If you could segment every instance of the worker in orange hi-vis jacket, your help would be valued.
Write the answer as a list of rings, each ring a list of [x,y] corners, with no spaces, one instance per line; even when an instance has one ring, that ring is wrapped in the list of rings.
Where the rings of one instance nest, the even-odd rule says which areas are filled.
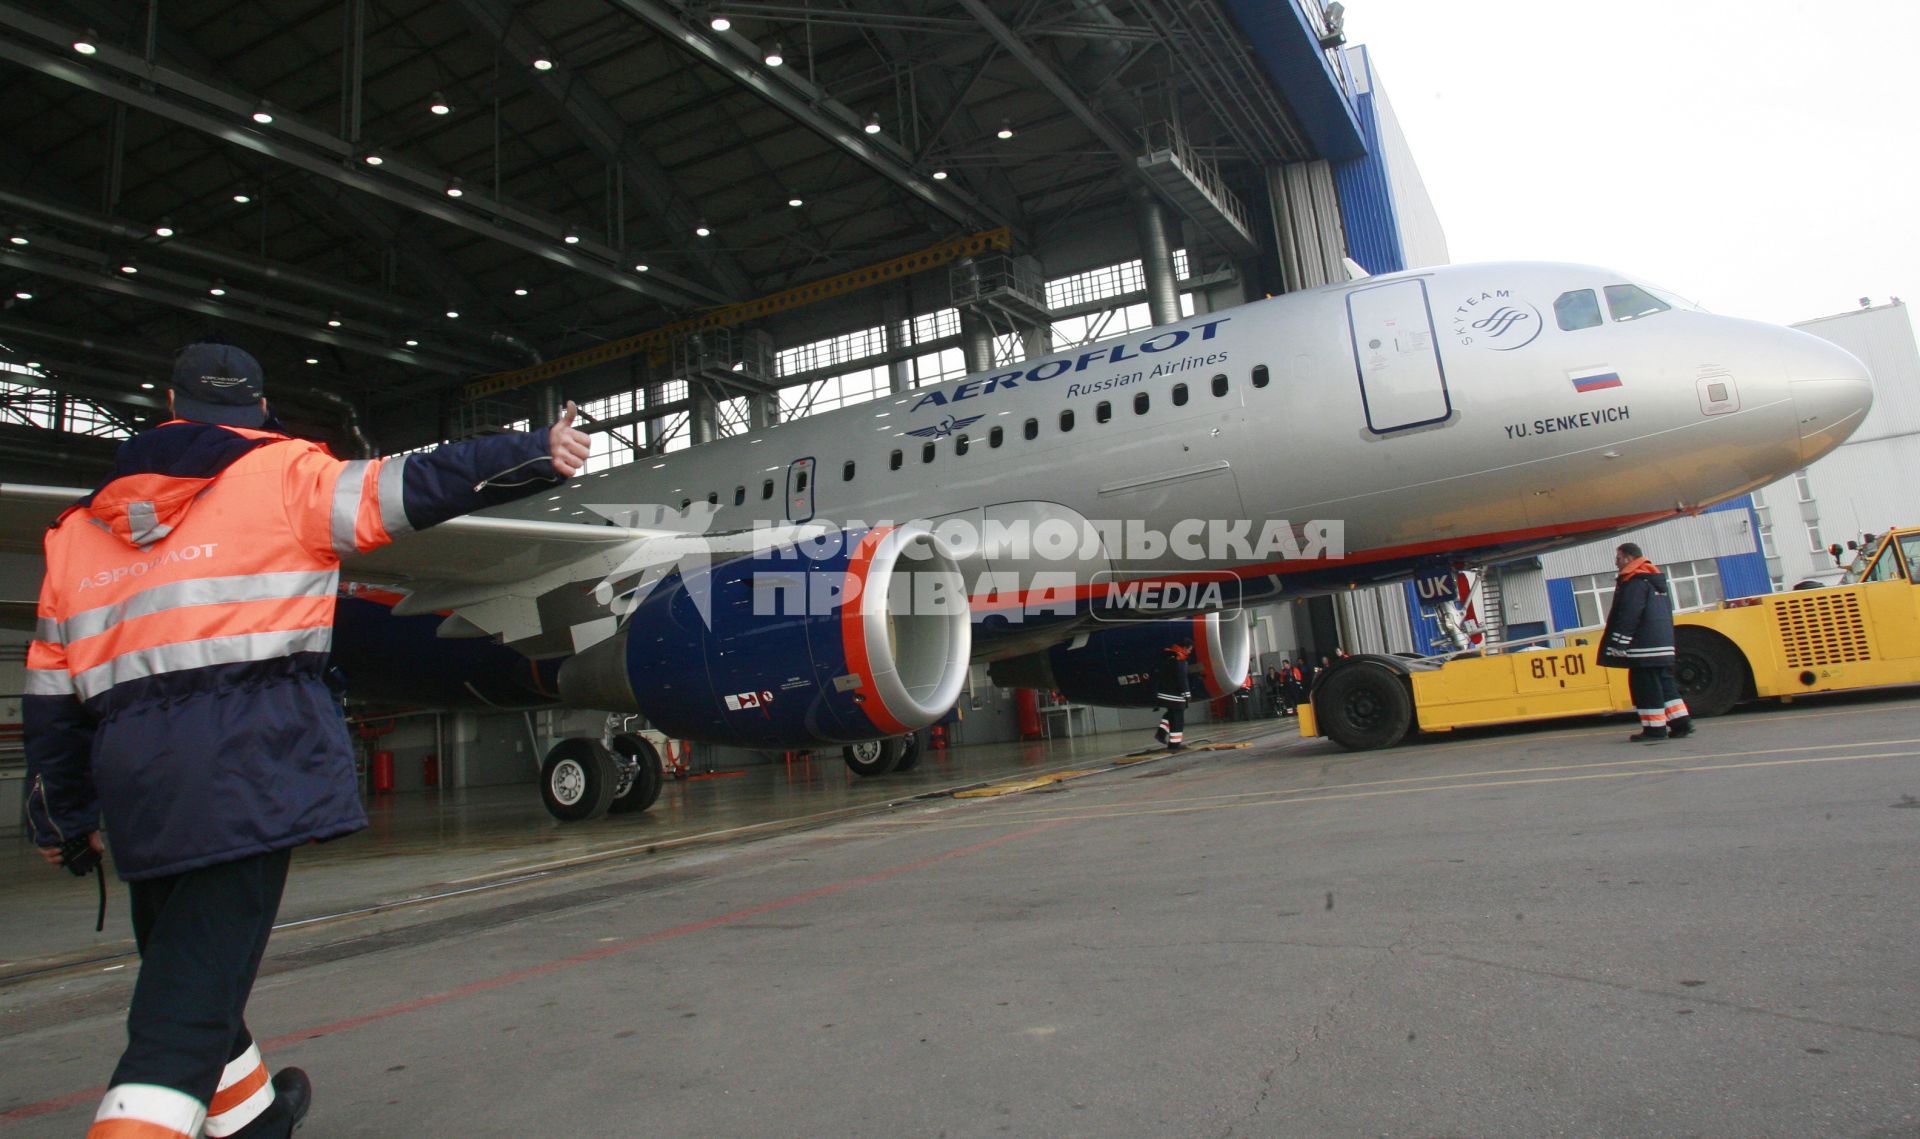
[[[292,847],[346,835],[366,826],[344,716],[325,678],[341,559],[461,514],[533,493],[579,472],[591,449],[570,405],[550,429],[485,437],[393,459],[341,462],[315,443],[285,436],[270,415],[258,361],[233,345],[199,342],[176,354],[170,392],[172,419],[123,443],[108,481],[63,513],[45,540],[46,565],[24,699],[30,816],[37,845],[54,866],[98,856],[109,834],[115,870],[129,883],[133,930],[143,959],[127,1020],[128,1040],[88,1139],[288,1136],[308,1109],[312,1085],[297,1067],[269,1075],[243,1015],[284,888]]]

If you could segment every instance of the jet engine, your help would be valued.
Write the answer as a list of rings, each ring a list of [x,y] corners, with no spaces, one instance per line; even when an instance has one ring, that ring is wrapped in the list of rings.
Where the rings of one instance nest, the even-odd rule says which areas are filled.
[[[1189,663],[1192,691],[1195,698],[1224,696],[1238,690],[1247,678],[1250,662],[1250,617],[1244,610],[1169,620],[1106,626],[1040,652],[992,663],[988,670],[995,685],[1056,691],[1071,702],[1113,707],[1150,707],[1155,705],[1154,673],[1165,647],[1187,636],[1195,642],[1195,652]]]
[[[644,713],[652,726],[672,737],[759,748],[787,748],[856,742],[900,735],[930,724],[952,709],[965,680],[972,643],[967,594],[957,565],[923,526],[905,525],[832,533],[796,546],[782,546],[664,578],[642,597],[621,599],[632,610],[615,634],[569,659],[558,672],[561,695],[572,706]]]

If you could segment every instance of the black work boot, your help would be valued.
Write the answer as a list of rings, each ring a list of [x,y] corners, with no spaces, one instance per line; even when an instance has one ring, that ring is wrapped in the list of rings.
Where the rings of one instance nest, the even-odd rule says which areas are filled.
[[[1668,720],[1668,736],[1675,739],[1684,738],[1692,734],[1694,730],[1690,715]]]
[[[1669,737],[1669,730],[1663,726],[1643,728],[1640,732],[1628,737],[1629,742],[1639,742],[1646,743],[1666,741]]]
[[[286,1139],[301,1125],[311,1105],[312,1085],[306,1073],[297,1067],[287,1067],[275,1074],[270,1080],[276,1097],[264,1112],[232,1135],[232,1139]]]

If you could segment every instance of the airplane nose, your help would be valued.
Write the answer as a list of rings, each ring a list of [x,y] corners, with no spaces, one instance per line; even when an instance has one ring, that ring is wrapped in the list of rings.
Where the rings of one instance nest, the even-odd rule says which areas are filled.
[[[1810,463],[1835,449],[1858,428],[1872,405],[1874,394],[1871,376],[1865,365],[1849,351],[1811,337],[1817,343],[1804,346],[1789,366],[1789,388],[1797,418],[1803,459]]]

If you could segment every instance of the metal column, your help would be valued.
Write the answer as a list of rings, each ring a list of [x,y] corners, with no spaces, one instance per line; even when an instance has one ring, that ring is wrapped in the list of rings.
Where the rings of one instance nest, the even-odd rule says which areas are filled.
[[[1143,194],[1139,199],[1137,217],[1139,242],[1143,264],[1150,318],[1155,326],[1177,322],[1181,317],[1177,281],[1174,270],[1165,211],[1157,199]]]

